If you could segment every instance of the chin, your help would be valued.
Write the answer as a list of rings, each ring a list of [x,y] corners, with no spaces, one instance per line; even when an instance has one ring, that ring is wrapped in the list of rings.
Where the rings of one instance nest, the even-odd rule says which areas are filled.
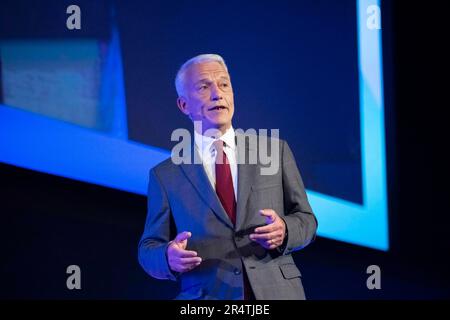
[[[227,125],[231,123],[230,122],[228,119],[224,120],[220,119],[221,120],[217,119],[215,119],[211,121],[210,120],[209,124],[214,127],[222,127]]]
[[[218,128],[227,127],[229,127],[231,125],[230,122],[226,121],[227,122],[218,122],[214,123],[214,126]]]

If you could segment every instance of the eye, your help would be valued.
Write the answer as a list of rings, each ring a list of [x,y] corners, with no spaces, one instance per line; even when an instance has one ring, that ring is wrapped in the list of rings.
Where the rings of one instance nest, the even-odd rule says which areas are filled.
[[[228,88],[229,86],[229,84],[227,83],[222,83],[221,82],[220,87],[224,88]]]
[[[198,91],[203,91],[207,89],[209,87],[205,84],[203,84],[198,87]]]

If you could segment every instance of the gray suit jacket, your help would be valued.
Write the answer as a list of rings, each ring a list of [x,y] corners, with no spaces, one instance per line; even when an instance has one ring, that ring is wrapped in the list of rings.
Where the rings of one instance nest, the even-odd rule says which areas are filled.
[[[233,226],[209,181],[202,164],[183,164],[175,165],[170,158],[150,170],[148,197],[148,212],[144,231],[138,249],[139,263],[148,274],[158,279],[168,279],[181,282],[181,291],[177,299],[243,299],[243,269],[244,267],[256,299],[305,299],[300,272],[293,260],[291,253],[304,247],[314,240],[317,227],[317,221],[308,202],[301,177],[291,150],[285,141],[279,139],[279,170],[274,175],[262,175],[260,169],[265,166],[261,163],[251,164],[248,157],[246,163],[238,165],[237,222]],[[248,238],[256,226],[265,225],[265,220],[257,211],[265,208],[272,208],[286,221],[288,235],[283,247],[268,251]],[[196,250],[203,261],[199,266],[188,272],[175,275],[169,268],[166,255],[168,243],[181,231],[192,231],[192,236],[188,241],[187,250]],[[247,141],[237,144],[237,154],[250,154],[252,150]]]

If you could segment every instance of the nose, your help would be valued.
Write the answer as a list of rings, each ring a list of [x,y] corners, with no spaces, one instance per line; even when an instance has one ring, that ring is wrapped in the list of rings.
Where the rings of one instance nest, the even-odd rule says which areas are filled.
[[[223,98],[219,89],[217,85],[216,84],[212,84],[211,87],[211,100],[213,101],[217,101],[222,99]]]

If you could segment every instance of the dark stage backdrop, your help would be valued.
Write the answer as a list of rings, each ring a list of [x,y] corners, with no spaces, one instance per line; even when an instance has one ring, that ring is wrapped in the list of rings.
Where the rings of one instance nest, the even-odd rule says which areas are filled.
[[[175,3],[148,1],[116,2],[116,16],[121,35],[128,111],[129,139],[165,147],[172,127],[189,126],[189,122],[176,110],[173,78],[179,64],[193,55],[207,51],[221,53],[228,62],[236,94],[236,127],[279,127],[282,135],[293,147],[310,188],[355,201],[360,201],[359,153],[357,84],[355,58],[355,8],[353,2],[314,2],[329,19],[315,19],[312,1],[288,2],[296,10],[286,10],[286,2],[264,2],[271,10],[260,10],[261,1],[236,2],[234,11],[231,4],[197,5],[190,1]],[[447,209],[440,205],[443,189],[434,188],[432,178],[433,167],[429,137],[423,127],[423,106],[417,104],[416,95],[428,79],[417,78],[416,67],[421,60],[417,52],[416,37],[421,30],[410,31],[411,17],[421,16],[414,7],[382,1],[384,28],[393,31],[384,33],[385,83],[388,128],[387,136],[390,207],[390,251],[383,252],[318,237],[313,245],[295,255],[295,260],[302,271],[307,297],[311,299],[425,299],[450,297],[448,254],[450,247],[448,236],[449,217]],[[146,197],[0,163],[0,298],[71,299],[161,299],[175,297],[178,285],[153,279],[146,275],[137,262],[137,244],[145,219]],[[68,1],[33,1],[33,13],[47,18],[42,24],[16,13],[0,10],[0,33],[1,37],[38,38],[44,34],[50,38],[70,37],[69,33],[55,30],[51,7],[69,5]],[[94,32],[82,31],[84,37],[108,38],[110,29],[108,14],[112,2],[79,1],[80,5],[96,9],[96,16],[86,16],[86,22]],[[341,183],[340,187],[326,184],[314,168],[323,160],[322,156],[347,165],[349,169],[344,179],[332,174],[330,181]],[[382,269],[382,290],[367,290],[365,269],[374,263]],[[82,290],[68,290],[66,286],[66,266],[78,264],[82,271]],[[5,7],[26,6],[26,1],[1,1]],[[264,30],[260,36],[249,36],[252,30]],[[184,13],[196,14],[195,20]],[[170,12],[176,14],[166,22]]]

